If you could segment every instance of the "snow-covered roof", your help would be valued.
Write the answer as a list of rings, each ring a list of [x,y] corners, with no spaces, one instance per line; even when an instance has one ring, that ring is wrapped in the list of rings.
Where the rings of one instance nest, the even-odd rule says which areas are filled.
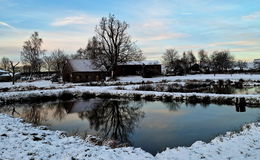
[[[247,69],[254,69],[255,68],[254,63],[250,62],[247,62]]]
[[[73,70],[73,72],[99,72],[104,70],[104,68],[103,67],[99,68],[98,68],[95,66],[94,65],[90,60],[82,59],[72,59],[68,60],[68,62],[71,66]]]
[[[117,65],[144,65],[142,64],[147,65],[160,65],[160,62],[156,60],[145,60],[143,61],[132,61],[124,63],[120,63]]]
[[[256,63],[260,63],[260,59],[254,59],[254,61],[252,62]]]
[[[2,70],[0,68],[0,73],[8,73],[8,71]]]

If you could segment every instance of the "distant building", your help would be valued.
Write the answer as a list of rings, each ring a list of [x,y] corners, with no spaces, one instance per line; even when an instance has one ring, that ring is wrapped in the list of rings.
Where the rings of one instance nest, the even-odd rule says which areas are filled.
[[[141,75],[145,77],[149,77],[161,75],[162,74],[161,69],[162,71],[162,67],[161,64],[157,61],[150,61],[146,60],[148,61],[133,61],[125,63],[118,64],[118,65],[115,72],[117,76],[121,76],[136,75]]]
[[[254,66],[257,70],[258,69],[260,68],[260,59],[254,59],[253,64],[254,62]]]
[[[4,82],[11,81],[11,77],[12,78],[9,72],[4,70],[1,70],[0,68],[0,82]]]
[[[98,68],[94,66],[90,60],[82,59],[70,59],[66,61],[63,72],[63,80],[66,82],[72,82],[76,83],[81,82],[100,81],[104,81],[105,79],[105,75],[104,68]]]

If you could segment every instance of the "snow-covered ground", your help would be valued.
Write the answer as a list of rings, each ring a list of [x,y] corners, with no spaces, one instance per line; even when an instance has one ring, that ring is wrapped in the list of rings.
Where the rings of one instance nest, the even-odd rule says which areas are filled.
[[[23,123],[21,119],[9,117],[8,115],[0,114],[0,159],[10,160],[11,159],[25,159],[23,160],[32,159],[69,159],[67,160],[76,159],[87,159],[118,160],[130,160],[137,159],[143,160],[147,159],[152,160],[165,160],[169,159],[174,160],[204,159],[209,160],[248,159],[258,159],[260,156],[260,122],[244,126],[242,131],[238,133],[234,133],[230,132],[223,136],[217,137],[209,143],[204,143],[199,141],[194,143],[191,147],[181,147],[170,149],[156,155],[155,157],[139,148],[126,147],[113,149],[106,146],[96,146],[77,137],[66,137],[59,131],[52,131],[48,130],[44,127],[33,127],[31,124]]]
[[[260,74],[232,74],[234,75],[226,74],[216,74],[214,77],[214,74],[197,74],[195,75],[175,76],[163,76],[151,78],[142,78],[141,76],[137,76],[119,77],[117,81],[111,82],[105,82],[103,83],[109,85],[114,85],[119,83],[120,82],[126,82],[130,83],[130,82],[134,83],[149,82],[173,81],[197,80],[221,80],[219,79],[226,80],[228,79],[233,80],[237,80],[241,79],[245,80],[260,81]],[[65,84],[59,83],[52,83],[51,81],[43,80],[37,80],[39,81],[29,82],[17,82],[13,87],[12,82],[0,82],[0,88],[21,87],[30,86],[51,88],[52,87],[61,88],[65,88],[71,86],[75,86],[84,85],[84,83],[66,83]],[[85,84],[89,84],[87,83],[85,83]]]
[[[235,98],[245,98],[248,103],[253,104],[259,104],[260,102],[260,95],[254,94],[256,95],[250,94],[225,94],[203,93],[192,93],[170,92],[162,92],[148,91],[126,90],[118,90],[117,91],[116,86],[101,86],[103,87],[97,86],[75,86],[72,88],[53,89],[39,90],[24,91],[4,92],[0,92],[0,104],[2,100],[2,103],[8,101],[15,101],[17,102],[22,100],[25,99],[44,96],[54,96],[52,95],[59,97],[62,93],[66,91],[72,93],[76,97],[81,97],[83,93],[87,92],[96,94],[98,97],[98,95],[107,93],[114,96],[119,97],[125,97],[132,98],[136,95],[139,95],[144,98],[146,96],[153,96],[155,100],[156,99],[160,99],[166,96],[172,96],[174,100],[176,98],[181,98],[184,100],[194,95],[201,99],[204,97],[211,97],[211,99],[226,98],[232,98],[235,103]]]
[[[0,88],[9,88],[14,87],[12,88],[18,87],[22,87],[33,86],[41,88],[42,87],[49,88],[53,87],[60,88],[64,88],[72,85],[76,85],[78,84],[64,83],[66,84],[56,83],[52,83],[51,81],[45,80],[37,80],[39,81],[27,82],[18,82],[14,84],[16,85],[12,85],[12,82],[0,82]]]
[[[216,74],[214,77],[214,74],[196,74],[194,75],[176,76],[165,76],[150,78],[143,78],[140,76],[139,76],[119,77],[119,81],[122,82],[140,82],[144,81],[144,82],[148,81],[155,82],[159,82],[163,80],[169,81],[188,80],[208,80],[206,79],[213,80],[221,80],[219,79],[226,80],[228,79],[233,80],[239,80],[239,79],[256,81],[260,80],[260,74],[221,74]]]

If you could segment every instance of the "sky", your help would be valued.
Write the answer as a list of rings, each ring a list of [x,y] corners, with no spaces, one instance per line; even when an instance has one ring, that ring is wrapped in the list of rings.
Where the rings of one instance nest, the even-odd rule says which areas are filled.
[[[46,54],[50,54],[54,49],[62,49],[68,54],[73,54],[81,47],[85,47],[89,39],[95,34],[94,29],[102,17],[106,17],[110,14],[114,14],[119,20],[126,21],[129,25],[128,33],[140,48],[148,60],[160,60],[162,55],[166,49],[173,48],[177,49],[181,54],[183,51],[192,50],[196,54],[200,48],[207,50],[209,54],[216,50],[229,50],[236,59],[251,61],[256,58],[260,58],[260,0],[156,0],[21,0],[0,0],[0,58],[4,56],[16,61],[20,61],[20,54],[24,41],[28,40],[33,32],[37,31],[44,42],[42,48],[47,50]]]

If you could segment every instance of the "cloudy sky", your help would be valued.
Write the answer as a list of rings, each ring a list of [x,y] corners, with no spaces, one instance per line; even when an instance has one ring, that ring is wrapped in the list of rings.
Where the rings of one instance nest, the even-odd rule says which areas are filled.
[[[234,55],[236,59],[243,59],[249,61],[255,58],[260,58],[260,0],[21,0],[0,0],[0,57],[6,56],[14,60],[19,60],[23,43],[27,40],[34,31],[38,31],[44,42],[43,48],[49,53],[53,50],[58,48],[62,49],[69,54],[75,53],[78,48],[85,47],[87,42],[94,34],[94,28],[103,16],[108,16],[110,12],[115,15],[118,19],[126,21],[130,26],[128,31],[132,38],[143,51],[147,59],[159,59],[164,51],[168,48],[175,48],[181,52],[187,50],[192,50],[196,52],[200,49],[205,49],[209,51],[228,49]]]

